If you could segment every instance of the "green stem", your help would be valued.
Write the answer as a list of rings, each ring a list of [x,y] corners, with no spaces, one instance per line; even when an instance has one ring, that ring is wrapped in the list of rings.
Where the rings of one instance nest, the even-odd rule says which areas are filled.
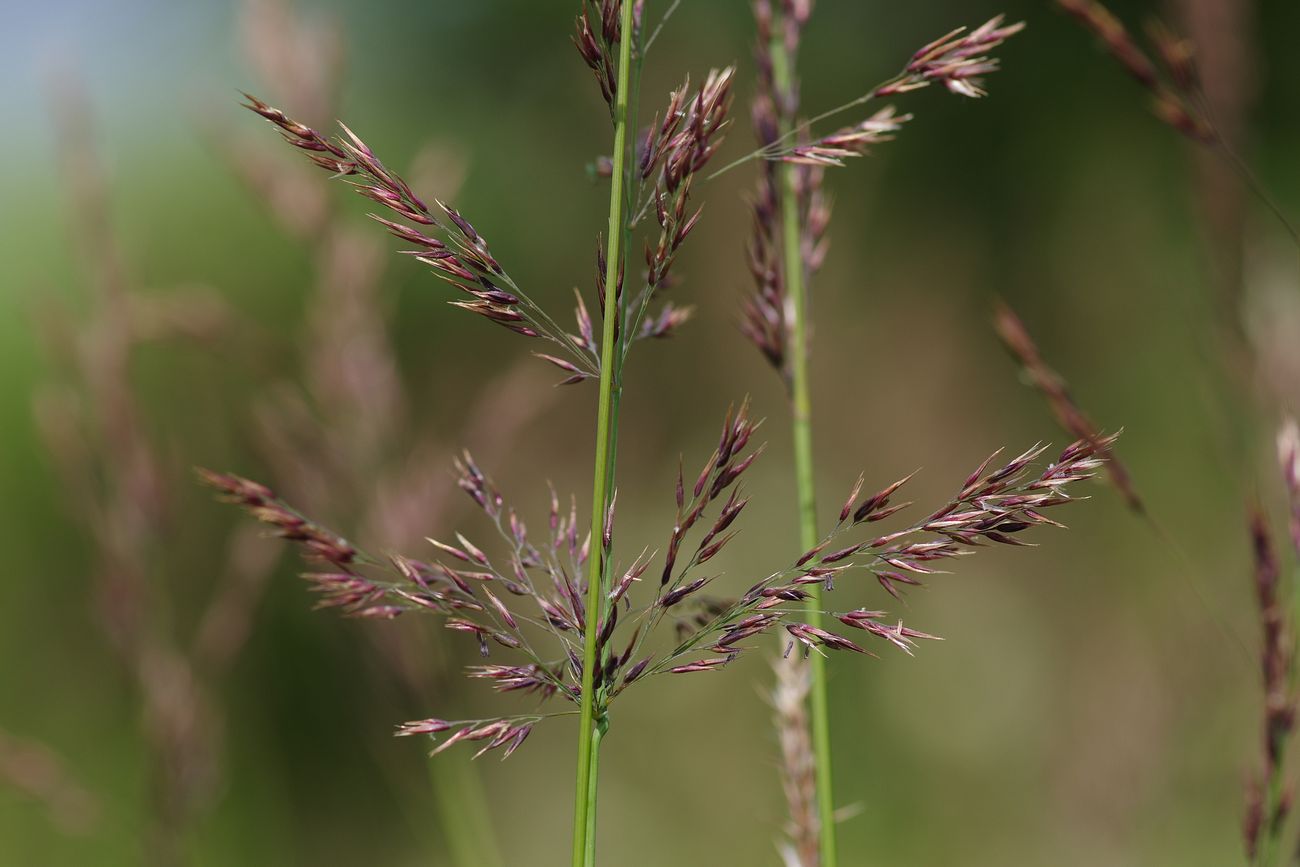
[[[594,471],[591,534],[594,550],[589,562],[582,679],[580,734],[575,800],[572,859],[573,867],[595,867],[595,815],[597,788],[598,748],[606,725],[603,707],[597,708],[594,674],[598,662],[596,641],[603,608],[603,572],[609,555],[602,543],[604,523],[613,486],[612,458],[617,385],[616,326],[620,318],[617,296],[618,281],[624,254],[625,171],[628,137],[629,94],[634,2],[624,0],[621,7],[617,85],[613,117],[615,131],[607,239],[607,259]]]
[[[790,337],[792,422],[801,550],[811,549],[818,541],[809,377],[809,349],[807,333],[807,303],[801,239],[801,222],[798,197],[798,166],[784,162],[779,168],[782,182],[781,201],[784,282],[793,314]],[[833,797],[831,751],[825,659],[822,654],[812,653],[810,657],[811,673],[810,708],[820,839],[820,867],[836,867],[837,861]],[[771,51],[773,62],[773,83],[778,92],[789,92],[793,85],[793,72],[780,27],[774,27]],[[807,603],[806,620],[812,627],[821,625],[822,589],[820,584],[807,585],[811,595]],[[790,119],[784,119],[782,134],[787,137],[792,132]]]
[[[585,847],[583,855],[585,865],[595,865],[596,827],[597,807],[598,803],[597,792],[599,757],[599,746],[607,727],[607,723],[598,720],[593,731],[591,747],[591,768],[590,781],[587,796],[590,805],[587,818]]]

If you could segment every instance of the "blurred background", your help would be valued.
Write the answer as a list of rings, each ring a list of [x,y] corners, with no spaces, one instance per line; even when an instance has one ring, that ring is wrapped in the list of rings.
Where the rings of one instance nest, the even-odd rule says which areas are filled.
[[[361,623],[311,611],[295,558],[193,483],[194,464],[260,478],[367,544],[422,554],[423,536],[484,529],[454,486],[449,462],[463,444],[535,523],[545,519],[547,480],[578,494],[588,490],[593,389],[559,389],[524,341],[446,307],[449,291],[368,224],[363,203],[312,171],[237,101],[244,89],[315,125],[342,118],[420,190],[454,200],[536,297],[567,311],[574,286],[590,293],[593,236],[603,227],[607,192],[586,167],[609,147],[605,107],[569,39],[576,2],[67,0],[45,4],[9,3],[0,100],[10,169],[0,200],[0,481],[5,573],[0,589],[0,858],[5,864],[445,863],[491,836],[501,864],[558,865],[568,858],[574,728],[552,722],[506,764],[453,751],[428,762],[423,744],[389,736],[396,722],[426,716],[462,718],[514,704],[455,674],[475,649],[413,623]],[[894,142],[826,178],[836,201],[829,261],[816,282],[815,415],[821,494],[830,513],[861,471],[877,487],[921,466],[912,498],[937,505],[990,450],[1064,439],[988,324],[996,296],[1017,309],[1079,401],[1103,427],[1127,430],[1119,445],[1159,531],[1100,483],[1031,549],[989,550],[907,598],[908,624],[945,637],[915,657],[832,658],[838,801],[857,808],[841,829],[844,864],[1215,865],[1241,863],[1242,784],[1257,761],[1260,702],[1244,504],[1257,495],[1283,525],[1271,437],[1280,409],[1300,399],[1295,251],[1278,225],[1230,174],[1149,116],[1144,96],[1077,26],[1044,1],[819,2],[803,43],[804,106],[811,112],[847,101],[893,73],[919,44],[999,12],[1028,20],[978,103],[927,90],[905,102],[917,117]],[[750,394],[771,446],[748,484],[754,498],[725,568],[738,589],[792,556],[796,534],[782,388],[734,325],[744,291],[749,164],[706,185],[706,216],[678,266],[698,317],[675,338],[634,354],[623,411],[619,504],[625,554],[667,536],[677,453],[702,461],[728,404]],[[602,764],[601,845],[606,864],[774,864],[782,812],[764,661],[758,653],[718,675],[657,679],[619,703]],[[1299,5],[1281,0],[1180,0],[1113,4],[1135,26],[1157,12],[1194,36],[1219,122],[1286,211],[1300,206]],[[685,0],[653,48],[642,91],[646,119],[684,74],[739,62],[737,114],[724,157],[748,150],[752,23],[742,0]],[[844,582],[840,604],[901,609],[879,590]]]

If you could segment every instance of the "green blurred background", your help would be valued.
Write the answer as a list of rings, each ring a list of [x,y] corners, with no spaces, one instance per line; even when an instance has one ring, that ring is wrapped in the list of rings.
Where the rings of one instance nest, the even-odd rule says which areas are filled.
[[[1106,428],[1126,427],[1119,447],[1167,540],[1100,484],[1032,549],[986,551],[908,598],[908,624],[945,637],[916,655],[831,660],[838,800],[858,810],[841,828],[845,864],[1212,865],[1239,863],[1242,783],[1256,762],[1260,706],[1244,502],[1281,503],[1270,448],[1278,402],[1294,407],[1300,383],[1279,373],[1271,391],[1242,383],[1228,349],[1244,332],[1269,359],[1296,345],[1294,259],[1274,222],[1227,177],[1149,116],[1141,92],[1050,2],[819,2],[804,39],[804,105],[812,110],[846,101],[892,73],[919,44],[1002,11],[1030,26],[999,52],[1005,63],[980,103],[926,91],[905,103],[918,116],[894,142],[826,179],[836,201],[829,263],[816,281],[815,409],[821,493],[829,513],[861,470],[872,486],[923,466],[913,498],[935,504],[993,448],[1065,440],[992,335],[989,306],[999,295],[1015,306],[1085,408]],[[290,237],[231,168],[226,147],[233,139],[297,169],[268,127],[237,106],[239,88],[280,101],[287,90],[247,55],[255,3],[70,0],[43,6],[9,1],[0,103],[10,170],[0,198],[0,420],[0,513],[7,579],[0,583],[0,732],[50,748],[94,802],[68,829],[18,788],[0,784],[0,863],[129,865],[149,859],[150,749],[134,682],[106,646],[93,599],[97,557],[33,421],[33,397],[51,382],[71,382],[43,345],[52,299],[68,332],[86,328],[95,270],[119,254],[133,288],[154,301],[182,287],[206,287],[229,308],[220,334],[143,346],[129,368],[168,488],[170,522],[148,592],[166,601],[159,630],[186,646],[222,577],[227,538],[240,519],[191,482],[196,463],[279,483],[254,421],[270,382],[303,382],[303,349],[348,353],[349,344],[318,345],[311,235]],[[520,280],[562,312],[589,282],[607,192],[585,170],[609,146],[604,106],[569,40],[575,1],[297,0],[297,15],[340,27],[346,46],[338,113],[395,167],[434,141],[442,179],[464,173],[455,200]],[[478,684],[437,676],[420,697],[402,693],[371,635],[394,627],[315,614],[286,551],[253,614],[246,647],[207,693],[221,716],[212,799],[183,837],[188,864],[448,864],[421,743],[389,737],[400,720],[516,707]],[[737,587],[791,557],[796,537],[782,389],[734,325],[742,293],[750,165],[705,186],[706,216],[678,266],[698,317],[675,339],[635,353],[625,401],[619,506],[624,554],[667,537],[677,453],[702,461],[727,404],[751,394],[771,447],[748,484],[754,498],[725,568]],[[721,674],[654,681],[619,704],[602,765],[601,848],[609,865],[772,864],[783,814],[764,690],[771,674],[757,653]],[[1298,5],[1284,0],[1186,0],[1170,10],[1149,2],[1115,4],[1128,20],[1193,8],[1231,131],[1285,209],[1300,203]],[[532,346],[443,305],[449,293],[416,263],[389,257],[379,296],[412,408],[386,461],[398,467],[425,437],[459,445],[482,385],[510,372]],[[574,731],[564,720],[545,725],[511,761],[477,763],[505,864],[566,864]],[[545,519],[545,478],[565,492],[589,489],[592,390],[551,390],[543,376],[527,418],[481,462],[538,525]],[[737,117],[724,157],[746,149],[752,25],[742,0],[685,0],[653,49],[642,93],[647,117],[683,73],[739,62]],[[85,140],[105,172],[113,239],[77,231],[55,107],[68,80],[82,82],[90,116]],[[485,531],[481,518],[450,509],[429,534]],[[344,224],[363,224],[365,208],[336,183],[328,190]],[[441,639],[432,650],[447,668],[472,661],[472,647]],[[851,604],[897,608],[880,590],[842,582]],[[467,756],[452,752],[430,766],[446,782]],[[450,468],[433,472],[426,485],[451,490]]]

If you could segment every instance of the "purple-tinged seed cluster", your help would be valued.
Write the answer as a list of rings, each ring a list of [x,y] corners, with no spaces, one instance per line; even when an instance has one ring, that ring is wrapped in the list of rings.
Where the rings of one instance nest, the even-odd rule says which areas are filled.
[[[288,117],[285,113],[248,94],[246,107],[275,125],[288,143],[306,152],[313,163],[351,181],[356,193],[388,210],[397,220],[371,213],[371,217],[411,249],[401,251],[430,268],[436,276],[470,297],[450,302],[523,336],[548,338],[573,357],[565,362],[584,378],[597,370],[593,353],[576,350],[574,344],[555,327],[545,313],[523,293],[493,255],[485,238],[456,210],[438,199],[431,209],[400,176],[386,167],[366,144],[342,123],[343,137],[330,138]]]
[[[667,108],[651,122],[639,143],[633,172],[638,194],[631,221],[634,226],[643,215],[653,212],[658,231],[645,241],[646,278],[638,293],[620,305],[624,318],[615,328],[633,338],[624,342],[624,358],[632,340],[669,337],[691,316],[692,308],[666,303],[658,314],[649,314],[650,304],[675,281],[672,268],[683,245],[698,224],[703,206],[692,207],[691,198],[695,178],[716,155],[728,124],[734,68],[710,71],[699,88],[692,93],[689,79],[670,94]],[[603,262],[598,259],[597,296],[603,299]],[[617,294],[622,299],[622,273]],[[572,336],[575,343],[586,337]]]
[[[275,534],[281,538],[301,544],[306,558],[312,561],[321,561],[338,566],[346,566],[355,562],[358,556],[357,550],[343,538],[303,517],[278,500],[272,490],[266,486],[237,476],[198,469],[198,474],[201,481],[219,491],[224,501],[240,505],[256,519],[275,528]]]
[[[899,77],[877,89],[875,93],[876,97],[885,97],[925,87],[937,81],[952,93],[973,98],[987,95],[980,85],[981,77],[999,70],[999,61],[986,54],[1025,28],[1023,22],[1007,25],[1003,24],[1004,16],[998,15],[968,33],[965,28],[958,28],[924,46],[915,53]]]
[[[902,124],[912,119],[912,114],[898,115],[893,106],[886,106],[864,120],[818,139],[808,144],[797,145],[782,156],[783,161],[808,165],[831,166],[843,166],[845,158],[858,157],[867,154],[871,145],[894,140],[893,133],[901,129]]]
[[[957,494],[945,505],[909,527],[868,540],[844,545],[843,534],[885,519],[911,504],[894,504],[892,498],[911,476],[900,479],[873,495],[861,497],[861,480],[853,489],[832,532],[787,569],[759,581],[736,601],[716,606],[652,671],[682,673],[716,669],[742,651],[741,642],[782,622],[794,643],[810,649],[866,651],[855,643],[820,628],[783,620],[804,613],[801,604],[810,597],[804,586],[817,582],[832,590],[834,577],[854,568],[868,570],[891,595],[899,595],[900,587],[919,584],[915,576],[936,573],[938,562],[971,553],[988,542],[1023,546],[1016,535],[1036,525],[1063,526],[1042,514],[1043,510],[1073,501],[1065,487],[1091,477],[1104,460],[1092,444],[1081,440],[1066,448],[1055,461],[1035,474],[1031,465],[1046,449],[1038,445],[990,472],[995,453],[966,478]],[[934,637],[899,624],[891,626],[883,622],[884,613],[860,609],[846,614],[830,614],[844,624],[909,651],[915,640]],[[705,649],[720,656],[696,658]],[[1101,441],[1106,449],[1114,442],[1113,435]]]
[[[704,169],[720,147],[728,122],[734,67],[711,71],[700,88],[689,97],[689,79],[672,94],[662,120],[652,124],[649,140],[643,150],[639,173],[643,181],[653,181],[651,196],[656,221],[661,230],[657,244],[646,246],[647,283],[651,293],[666,286],[675,257],[701,216],[702,208],[690,210],[689,205],[692,184],[697,173]]]
[[[982,86],[982,77],[999,70],[999,60],[987,54],[1024,28],[1023,22],[1004,26],[1004,16],[998,16],[969,32],[962,26],[917,50],[901,72],[849,105],[859,105],[925,88],[937,82],[952,93],[972,99],[988,95]],[[766,153],[767,157],[803,164],[841,166],[844,158],[865,155],[870,145],[892,140],[892,134],[913,116],[897,114],[892,106],[887,106],[864,120],[822,137],[781,147],[773,147]]]
[[[697,582],[682,584],[689,570],[713,558],[735,535],[727,532],[749,501],[741,495],[741,489],[736,483],[762,452],[763,446],[745,455],[758,424],[750,419],[747,401],[736,412],[729,411],[717,447],[701,469],[693,485],[688,488],[680,465],[675,488],[677,513],[666,551],[659,584],[666,594],[659,602],[666,608],[680,602],[684,595],[673,595]],[[692,556],[678,570],[678,562],[683,543],[711,505],[731,488],[730,493],[712,524],[699,541]]]
[[[429,755],[435,755],[460,742],[488,742],[473,755],[477,758],[491,751],[502,749],[502,759],[507,758],[530,736],[535,724],[543,717],[528,716],[514,718],[453,722],[437,719],[428,719],[409,722],[398,726],[396,736],[434,735],[457,729],[454,733],[443,740]]]
[[[620,15],[622,4],[621,0],[583,0],[582,8],[575,20],[574,44],[583,60],[592,71],[596,79],[603,98],[612,111],[617,87],[618,44],[621,33]],[[633,10],[634,45],[638,45],[643,13],[643,0],[638,0]]]

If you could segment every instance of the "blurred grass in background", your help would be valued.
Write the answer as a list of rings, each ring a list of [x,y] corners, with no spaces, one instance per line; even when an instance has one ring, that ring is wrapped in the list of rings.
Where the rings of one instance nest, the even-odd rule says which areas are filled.
[[[872,485],[924,466],[914,493],[933,502],[994,447],[1063,439],[997,344],[987,321],[993,297],[1008,299],[1100,424],[1127,428],[1120,447],[1153,513],[1191,560],[1185,562],[1103,488],[1070,515],[1071,531],[1039,534],[1041,548],[1012,556],[992,550],[909,598],[908,623],[948,639],[909,658],[833,659],[838,801],[863,807],[842,829],[844,864],[1222,865],[1239,862],[1241,780],[1256,751],[1258,698],[1254,660],[1215,626],[1212,607],[1249,648],[1255,645],[1242,505],[1261,478],[1270,504],[1269,434],[1215,357],[1223,318],[1210,249],[1197,220],[1194,161],[1183,143],[1148,116],[1140,93],[1050,4],[820,2],[804,40],[804,106],[837,105],[892,72],[917,44],[1000,11],[1029,21],[979,105],[923,92],[900,139],[829,179],[836,201],[832,254],[813,291],[818,311],[814,371],[821,487],[829,511],[861,469]],[[32,317],[45,295],[83,305],[87,278],[69,251],[67,197],[54,159],[49,80],[61,68],[85,78],[122,253],[139,285],[160,292],[182,283],[213,286],[247,322],[220,345],[162,346],[141,352],[133,369],[173,480],[178,554],[165,576],[177,635],[185,635],[208,593],[233,515],[188,481],[194,463],[270,478],[253,450],[249,400],[264,380],[292,375],[305,324],[309,262],[222,164],[209,137],[214,126],[272,134],[236,105],[236,89],[257,90],[238,49],[236,4],[122,1],[9,9],[10,46],[0,60],[10,171],[0,202],[0,423],[0,513],[8,577],[0,586],[0,730],[49,744],[100,803],[99,819],[85,836],[61,834],[38,804],[0,786],[0,862],[16,864],[138,864],[148,815],[138,709],[96,626],[90,600],[92,552],[70,519],[31,420],[31,392],[50,376]],[[573,3],[298,0],[304,13],[338,16],[348,40],[344,119],[397,166],[431,137],[465,153],[469,172],[456,202],[539,298],[567,308],[574,285],[588,291],[605,192],[587,180],[585,165],[608,147],[604,109],[568,39]],[[393,723],[448,706],[491,707],[497,700],[473,684],[403,707],[364,651],[367,631],[392,628],[314,614],[286,556],[257,614],[249,645],[218,694],[226,717],[221,800],[188,841],[193,863],[441,863],[421,745],[389,738]],[[756,657],[719,676],[659,682],[622,702],[602,767],[602,848],[609,864],[772,863],[781,810],[767,710],[757,692],[770,676]],[[752,393],[757,415],[783,416],[779,387],[733,325],[743,289],[746,168],[709,185],[699,238],[683,256],[681,298],[698,305],[698,319],[673,341],[648,347],[631,366],[620,454],[624,553],[667,533],[677,452],[703,455],[727,403]],[[477,384],[527,351],[518,340],[445,308],[446,291],[414,263],[390,262],[385,283],[403,375],[420,422],[453,439]],[[507,864],[560,865],[566,857],[573,731],[551,724],[508,763],[480,763]],[[1263,179],[1291,211],[1300,197],[1299,54],[1289,49],[1300,6],[1272,0],[1255,4],[1250,148]],[[562,490],[586,491],[591,394],[562,391],[489,473],[540,521],[547,477]],[[739,59],[746,82],[751,26],[743,1],[686,0],[654,48],[642,90],[646,116],[681,76]],[[737,586],[796,546],[785,426],[768,424],[771,449],[749,484],[755,498],[726,568]],[[1274,255],[1275,226],[1253,206],[1245,225],[1252,262]],[[740,119],[727,148],[736,155],[751,141]],[[1114,4],[1138,21],[1150,4]]]

